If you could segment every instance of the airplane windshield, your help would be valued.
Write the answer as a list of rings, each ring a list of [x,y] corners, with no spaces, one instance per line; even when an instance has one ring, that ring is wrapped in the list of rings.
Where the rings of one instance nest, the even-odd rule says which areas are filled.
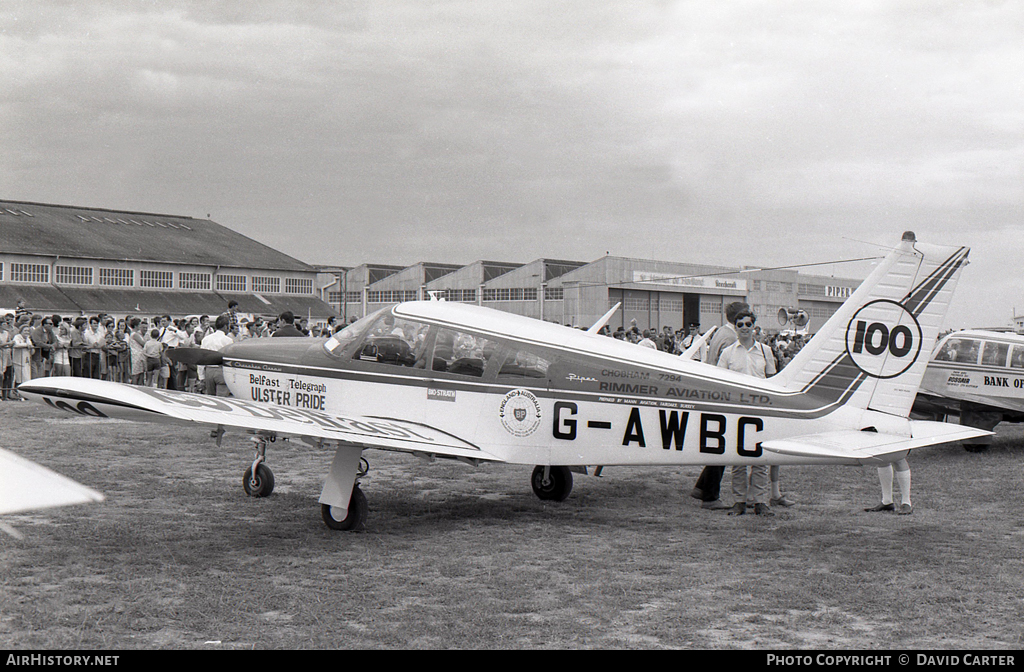
[[[325,342],[323,346],[327,353],[336,356],[340,356],[347,345],[359,339],[365,332],[387,308],[382,308],[354,322],[335,334]]]

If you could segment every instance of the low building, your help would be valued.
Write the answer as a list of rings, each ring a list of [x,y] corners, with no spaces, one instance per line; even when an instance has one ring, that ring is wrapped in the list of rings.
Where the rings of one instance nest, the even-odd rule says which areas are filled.
[[[818,329],[855,290],[861,279],[800,274],[796,270],[778,269],[767,270],[607,256],[592,262],[541,259],[525,264],[479,261],[462,267],[437,264],[419,264],[409,267],[366,265],[350,270],[346,275],[348,290],[347,318],[354,319],[389,303],[426,298],[430,295],[452,301],[466,302],[572,326],[589,327],[617,304],[622,304],[609,323],[611,328],[628,327],[635,321],[639,329],[679,329],[691,324],[699,324],[702,331],[725,322],[725,307],[734,300],[749,303],[761,327],[771,332],[800,328],[812,332]],[[437,278],[430,280],[428,270],[433,268]]]
[[[230,300],[238,301],[238,312],[273,317],[287,310],[316,324],[337,313],[318,295],[317,269],[212,221],[181,216],[0,200],[0,311],[13,311],[19,299],[34,313],[54,313],[66,316],[98,314],[152,316],[216,315],[225,311]]]

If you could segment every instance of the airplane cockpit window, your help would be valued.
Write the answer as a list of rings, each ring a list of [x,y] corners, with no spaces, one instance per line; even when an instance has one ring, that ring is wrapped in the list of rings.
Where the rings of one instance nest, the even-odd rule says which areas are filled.
[[[969,364],[977,364],[981,347],[981,341],[963,338],[950,338],[945,343],[935,357],[935,361],[945,361]]]
[[[487,364],[497,348],[497,343],[482,336],[470,334],[451,329],[443,328],[438,331],[434,348],[431,370],[475,377],[482,377]]]
[[[394,316],[389,309],[375,319],[366,331],[365,338],[352,357],[362,361],[373,361],[387,364],[420,368],[425,368],[425,355],[429,325]]]
[[[982,352],[981,364],[993,366],[1006,366],[1009,345],[1004,343],[989,342],[985,342]]]
[[[340,356],[345,347],[357,340],[364,334],[371,324],[373,324],[386,309],[381,309],[366,316],[347,326],[330,337],[323,345],[324,349],[330,354],[336,356]]]
[[[510,351],[501,366],[498,373],[499,378],[509,377],[523,379],[541,379],[546,378],[551,362],[533,352],[523,349]]]

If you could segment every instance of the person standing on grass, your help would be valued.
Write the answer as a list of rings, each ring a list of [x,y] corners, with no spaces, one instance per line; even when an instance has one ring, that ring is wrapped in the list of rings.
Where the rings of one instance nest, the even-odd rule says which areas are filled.
[[[13,400],[14,371],[12,363],[12,356],[13,340],[16,333],[13,324],[14,314],[7,313],[0,321],[0,400]]]
[[[766,378],[776,373],[775,360],[769,349],[754,338],[754,327],[756,318],[750,309],[743,309],[736,315],[735,324],[737,335],[736,342],[722,350],[717,366],[759,378]],[[769,479],[769,468],[765,465],[733,465],[732,470],[732,489],[735,501],[729,515],[744,515],[748,502],[753,503],[755,514],[769,516],[774,515],[767,503]]]
[[[701,508],[713,510],[726,509],[731,508],[720,500],[721,481],[724,475],[725,467],[721,465],[709,465],[703,469],[692,491],[690,496],[702,501]],[[727,323],[716,330],[707,346],[707,363],[714,365],[718,363],[722,350],[736,341],[737,333],[734,324],[738,314],[743,310],[749,311],[749,305],[743,302],[732,302],[726,306],[725,313]]]
[[[864,509],[868,512],[889,512],[894,511],[900,515],[909,515],[913,513],[913,508],[910,495],[911,487],[911,473],[908,461],[905,458],[893,463],[877,469],[882,492],[882,499],[880,504]],[[894,470],[901,494],[901,503],[897,509],[893,500],[893,482]]]
[[[14,380],[15,386],[24,382],[32,380],[32,353],[34,346],[30,335],[31,329],[28,323],[22,325],[18,333],[14,337],[12,351],[12,361],[14,369]]]

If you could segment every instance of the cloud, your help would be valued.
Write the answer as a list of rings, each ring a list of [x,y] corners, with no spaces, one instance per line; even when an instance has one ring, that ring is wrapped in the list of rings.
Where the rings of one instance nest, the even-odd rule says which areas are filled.
[[[484,1],[351,3],[281,2],[12,2],[0,6],[0,74],[7,85],[0,95],[0,116],[10,148],[0,160],[10,198],[206,216],[311,263],[463,261],[504,256],[523,261],[542,256],[589,260],[605,254],[760,266],[864,255],[864,241],[894,241],[904,229],[915,229],[923,241],[968,243],[1016,226],[1024,195],[1024,59],[1018,33],[1024,10],[1013,3],[858,2],[824,6],[816,2],[497,3]],[[985,270],[983,241],[971,271]]]

